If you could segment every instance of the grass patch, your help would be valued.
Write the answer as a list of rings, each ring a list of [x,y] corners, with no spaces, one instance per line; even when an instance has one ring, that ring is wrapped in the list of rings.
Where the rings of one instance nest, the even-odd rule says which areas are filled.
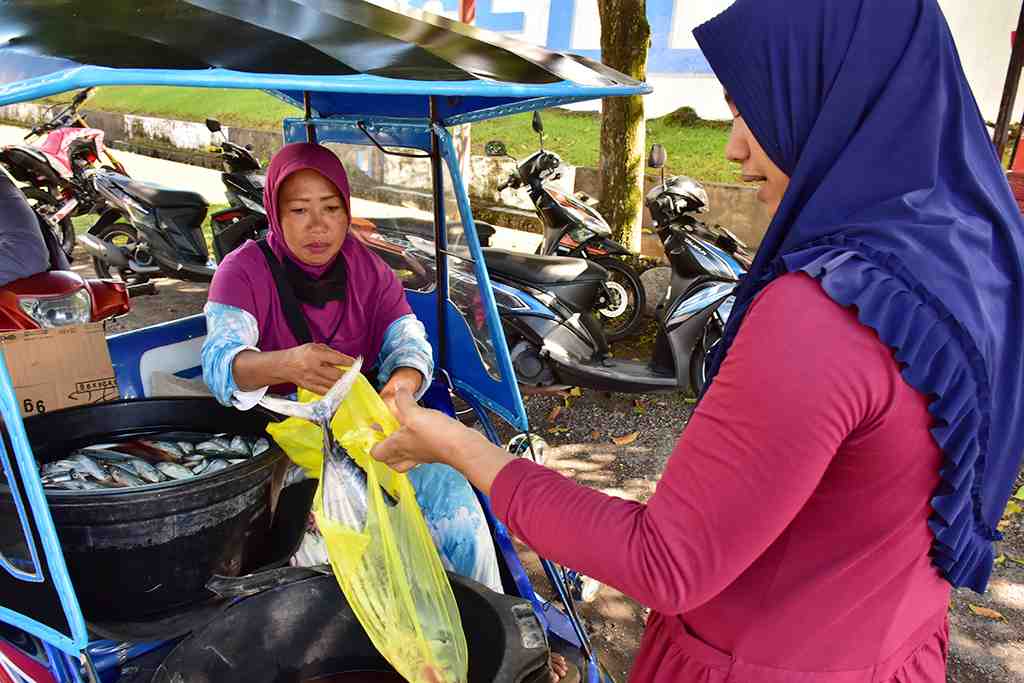
[[[301,111],[264,92],[249,90],[143,86],[121,87],[110,86],[98,89],[86,106],[92,109],[202,122],[208,117],[216,118],[226,125],[279,131],[282,118],[301,115]],[[674,125],[667,116],[647,121],[647,145],[658,142],[664,145],[668,153],[667,173],[688,175],[704,181],[736,182],[735,166],[724,159],[724,149],[728,136],[728,126],[719,122],[701,121],[685,126]],[[600,116],[595,112],[577,112],[559,109],[550,109],[543,112],[545,127],[545,145],[572,165],[597,167],[600,141]],[[537,149],[538,140],[531,127],[531,114],[519,114],[473,124],[473,153],[483,154],[483,145],[488,140],[501,139],[514,157],[521,158]],[[68,101],[74,93],[67,93],[48,101]]]

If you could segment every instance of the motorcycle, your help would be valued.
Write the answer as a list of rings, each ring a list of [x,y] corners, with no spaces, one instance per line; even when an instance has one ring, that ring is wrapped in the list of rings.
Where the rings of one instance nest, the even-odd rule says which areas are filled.
[[[637,272],[623,257],[632,257],[631,252],[611,238],[611,228],[599,213],[580,198],[564,193],[550,182],[559,178],[562,161],[557,154],[543,149],[543,123],[539,112],[533,112],[532,128],[540,138],[540,149],[524,159],[498,188],[499,192],[507,188],[515,190],[525,186],[544,227],[544,238],[535,253],[539,255],[555,255],[593,259],[608,271],[609,278],[599,296],[595,310],[608,342],[621,340],[633,334],[641,323],[645,302],[645,292]],[[484,147],[488,156],[508,156],[504,145],[495,141]]]
[[[750,255],[741,241],[725,229],[707,227],[692,215],[707,210],[707,194],[698,182],[679,176],[663,180],[661,184],[649,191],[644,200],[656,222],[657,232],[672,267],[671,285],[658,308],[659,328],[651,358],[647,361],[620,360],[611,356],[606,335],[593,315],[608,275],[602,264],[589,259],[528,255],[495,249],[483,249],[489,274],[496,284],[496,299],[518,381],[532,391],[551,391],[577,386],[606,391],[637,393],[688,390],[698,394],[706,382],[705,360],[719,341],[732,306],[734,289],[750,264]],[[667,154],[660,144],[651,149],[649,167],[663,169]],[[493,152],[505,152],[502,142],[488,142]]]
[[[58,237],[66,255],[70,260],[75,242],[75,234],[71,218],[101,211],[102,203],[84,180],[84,171],[101,165],[123,175],[128,175],[123,166],[104,145],[104,131],[90,127],[79,110],[94,92],[94,87],[80,91],[68,105],[53,105],[46,110],[47,121],[33,128],[25,137],[26,142],[44,136],[39,142],[28,145],[10,145],[0,148],[0,163],[17,182],[24,183],[23,192]]]
[[[211,259],[203,230],[209,205],[200,194],[167,188],[155,183],[139,181],[105,169],[88,169],[84,176],[90,187],[104,202],[106,209],[89,231],[78,238],[92,258],[96,273],[103,278],[116,277],[129,285],[140,285],[157,275],[197,282],[210,282],[217,264]]]
[[[56,237],[37,210],[37,219],[50,255],[50,268],[46,271],[8,283],[0,289],[0,332],[53,328],[112,319],[129,311],[129,296],[125,285],[117,282],[83,278],[72,270]]]
[[[210,215],[214,253],[218,264],[229,253],[249,239],[258,240],[265,236],[268,228],[263,202],[264,172],[259,161],[252,153],[251,146],[243,146],[230,142],[217,119],[208,118],[205,125],[211,133],[220,137],[219,143],[212,146],[211,151],[220,154],[224,172],[221,176],[229,206]]]

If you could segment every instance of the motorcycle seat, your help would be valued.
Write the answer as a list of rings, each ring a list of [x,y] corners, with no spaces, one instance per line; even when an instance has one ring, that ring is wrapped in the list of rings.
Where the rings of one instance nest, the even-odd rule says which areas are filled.
[[[482,249],[489,272],[529,284],[541,286],[603,282],[607,280],[608,272],[601,266],[589,259],[557,256],[543,256],[527,254],[494,248]]]
[[[207,207],[207,203],[202,195],[194,192],[174,190],[156,184],[139,181],[123,176],[117,176],[116,184],[129,194],[146,203],[156,207]]]

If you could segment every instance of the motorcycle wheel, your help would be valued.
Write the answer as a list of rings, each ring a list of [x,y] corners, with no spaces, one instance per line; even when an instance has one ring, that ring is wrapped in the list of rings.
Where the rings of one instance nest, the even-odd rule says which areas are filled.
[[[22,191],[29,203],[42,216],[55,213],[60,207],[60,201],[48,192],[36,187],[23,187]],[[72,219],[68,216],[61,220],[58,226],[50,226],[62,247],[62,249],[69,261],[71,261],[75,243],[75,234]]]
[[[707,372],[708,360],[721,340],[723,331],[722,326],[715,316],[712,316],[705,325],[704,331],[691,357],[690,370],[691,387],[695,396],[700,396],[707,382]]]
[[[103,228],[96,236],[100,239],[111,243],[118,247],[132,251],[138,244],[138,233],[134,227],[125,223],[114,223]],[[109,265],[93,256],[94,269],[98,277],[106,279],[114,279],[122,281],[127,285],[137,285],[147,283],[151,277],[147,274],[137,273],[129,268],[123,269],[112,269]]]
[[[643,286],[638,276],[632,267],[616,258],[601,258],[593,260],[609,271],[610,278],[606,286],[613,300],[604,307],[595,312],[609,342],[619,341],[628,337],[635,332],[641,321],[646,299]]]

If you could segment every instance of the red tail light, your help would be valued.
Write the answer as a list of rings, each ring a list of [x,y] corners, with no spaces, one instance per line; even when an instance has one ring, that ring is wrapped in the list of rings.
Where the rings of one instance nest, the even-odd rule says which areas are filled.
[[[111,317],[128,313],[130,309],[129,298],[126,287],[122,282],[90,279],[86,281],[91,293],[93,305],[92,316],[92,321],[100,321]]]

